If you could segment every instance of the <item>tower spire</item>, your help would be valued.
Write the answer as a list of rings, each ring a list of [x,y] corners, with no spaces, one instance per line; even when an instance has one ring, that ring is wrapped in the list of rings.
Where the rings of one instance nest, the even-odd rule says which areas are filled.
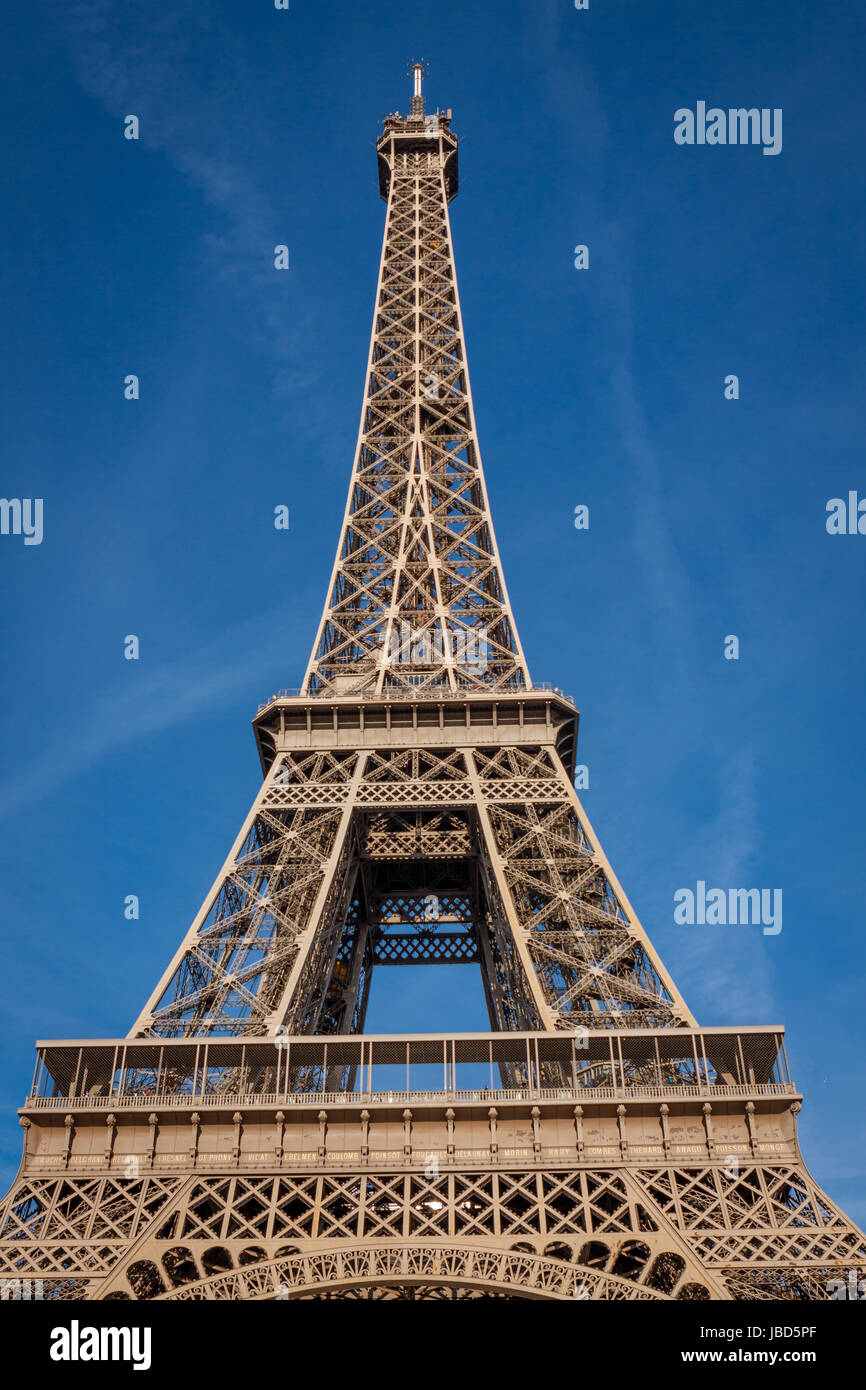
[[[414,84],[411,115],[387,117],[377,147],[381,193],[388,203],[361,421],[346,510],[329,591],[305,678],[305,694],[522,689],[532,685],[508,598],[490,512],[474,418],[448,212],[458,186],[457,147],[448,112],[425,117],[422,83],[426,63],[412,62]]]
[[[414,88],[411,106],[411,117],[423,117],[425,113],[425,102],[422,92],[422,83],[424,74],[427,69],[427,64],[423,59],[412,62],[411,66],[414,82]]]

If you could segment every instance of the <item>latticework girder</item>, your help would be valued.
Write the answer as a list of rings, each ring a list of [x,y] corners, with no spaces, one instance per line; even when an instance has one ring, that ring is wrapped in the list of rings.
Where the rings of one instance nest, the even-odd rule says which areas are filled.
[[[305,690],[319,694],[360,690],[520,688],[531,683],[507,595],[492,524],[475,427],[448,214],[453,188],[449,171],[456,146],[447,116],[390,123],[377,148],[388,167],[388,206],[360,430],[344,522],[328,598],[305,678]]]
[[[271,1032],[279,1024],[291,1032],[319,1032],[325,1000],[341,982],[356,992],[360,976],[347,963],[356,949],[372,952],[365,969],[372,967],[389,924],[434,930],[457,920],[472,928],[487,977],[499,977],[491,1020],[498,1027],[683,1026],[692,1018],[614,878],[555,751],[531,744],[469,750],[441,746],[359,751],[341,759],[304,752],[282,754],[273,762],[237,849],[135,1030],[168,1036]],[[353,1003],[335,1030],[346,1031],[355,1015]]]

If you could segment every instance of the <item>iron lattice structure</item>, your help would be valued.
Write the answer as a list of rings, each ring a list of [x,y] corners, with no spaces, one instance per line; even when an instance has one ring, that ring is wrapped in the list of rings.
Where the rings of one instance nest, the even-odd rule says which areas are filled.
[[[302,690],[271,697],[254,718],[264,782],[212,890],[127,1039],[40,1043],[33,1089],[20,1114],[26,1137],[20,1173],[0,1212],[0,1255],[5,1279],[65,1299],[471,1298],[618,1299],[820,1299],[832,1280],[866,1266],[865,1238],[812,1181],[797,1145],[800,1097],[788,1076],[782,1028],[699,1030],[612,870],[573,789],[578,711],[561,691],[533,684],[522,651],[496,544],[474,423],[448,211],[459,181],[451,112],[426,115],[418,64],[410,115],[388,117],[376,148],[387,213],[357,451],[333,574]],[[491,1026],[489,1034],[370,1037],[362,1032],[373,968],[403,964],[471,964],[481,971]]]

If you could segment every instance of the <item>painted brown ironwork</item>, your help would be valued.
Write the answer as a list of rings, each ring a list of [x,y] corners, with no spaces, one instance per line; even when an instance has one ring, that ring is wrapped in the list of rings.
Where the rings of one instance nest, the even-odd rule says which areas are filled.
[[[574,790],[578,710],[558,688],[533,684],[519,641],[495,540],[474,421],[448,214],[459,180],[450,112],[427,116],[417,67],[410,114],[388,117],[376,148],[386,221],[358,443],[334,572],[302,689],[267,699],[253,720],[264,780],[216,882],[126,1039],[40,1043],[32,1092],[20,1112],[25,1144],[20,1174],[0,1210],[0,1273],[8,1286],[59,1299],[529,1298],[611,1300],[822,1299],[840,1274],[866,1271],[865,1238],[810,1178],[796,1140],[800,1098],[788,1074],[782,1028],[699,1029],[615,875]],[[363,1031],[373,969],[404,964],[467,964],[481,972],[491,1032],[373,1037]]]

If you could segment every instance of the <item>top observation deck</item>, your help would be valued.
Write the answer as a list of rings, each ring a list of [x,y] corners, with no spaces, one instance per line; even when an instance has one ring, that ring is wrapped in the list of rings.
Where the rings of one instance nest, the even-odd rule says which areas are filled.
[[[447,199],[449,203],[457,194],[459,181],[458,168],[457,138],[450,130],[452,115],[451,108],[428,115],[421,87],[425,64],[416,62],[413,66],[414,92],[409,113],[405,116],[393,112],[384,119],[384,130],[377,142],[380,195],[388,201],[393,171],[443,172]]]

